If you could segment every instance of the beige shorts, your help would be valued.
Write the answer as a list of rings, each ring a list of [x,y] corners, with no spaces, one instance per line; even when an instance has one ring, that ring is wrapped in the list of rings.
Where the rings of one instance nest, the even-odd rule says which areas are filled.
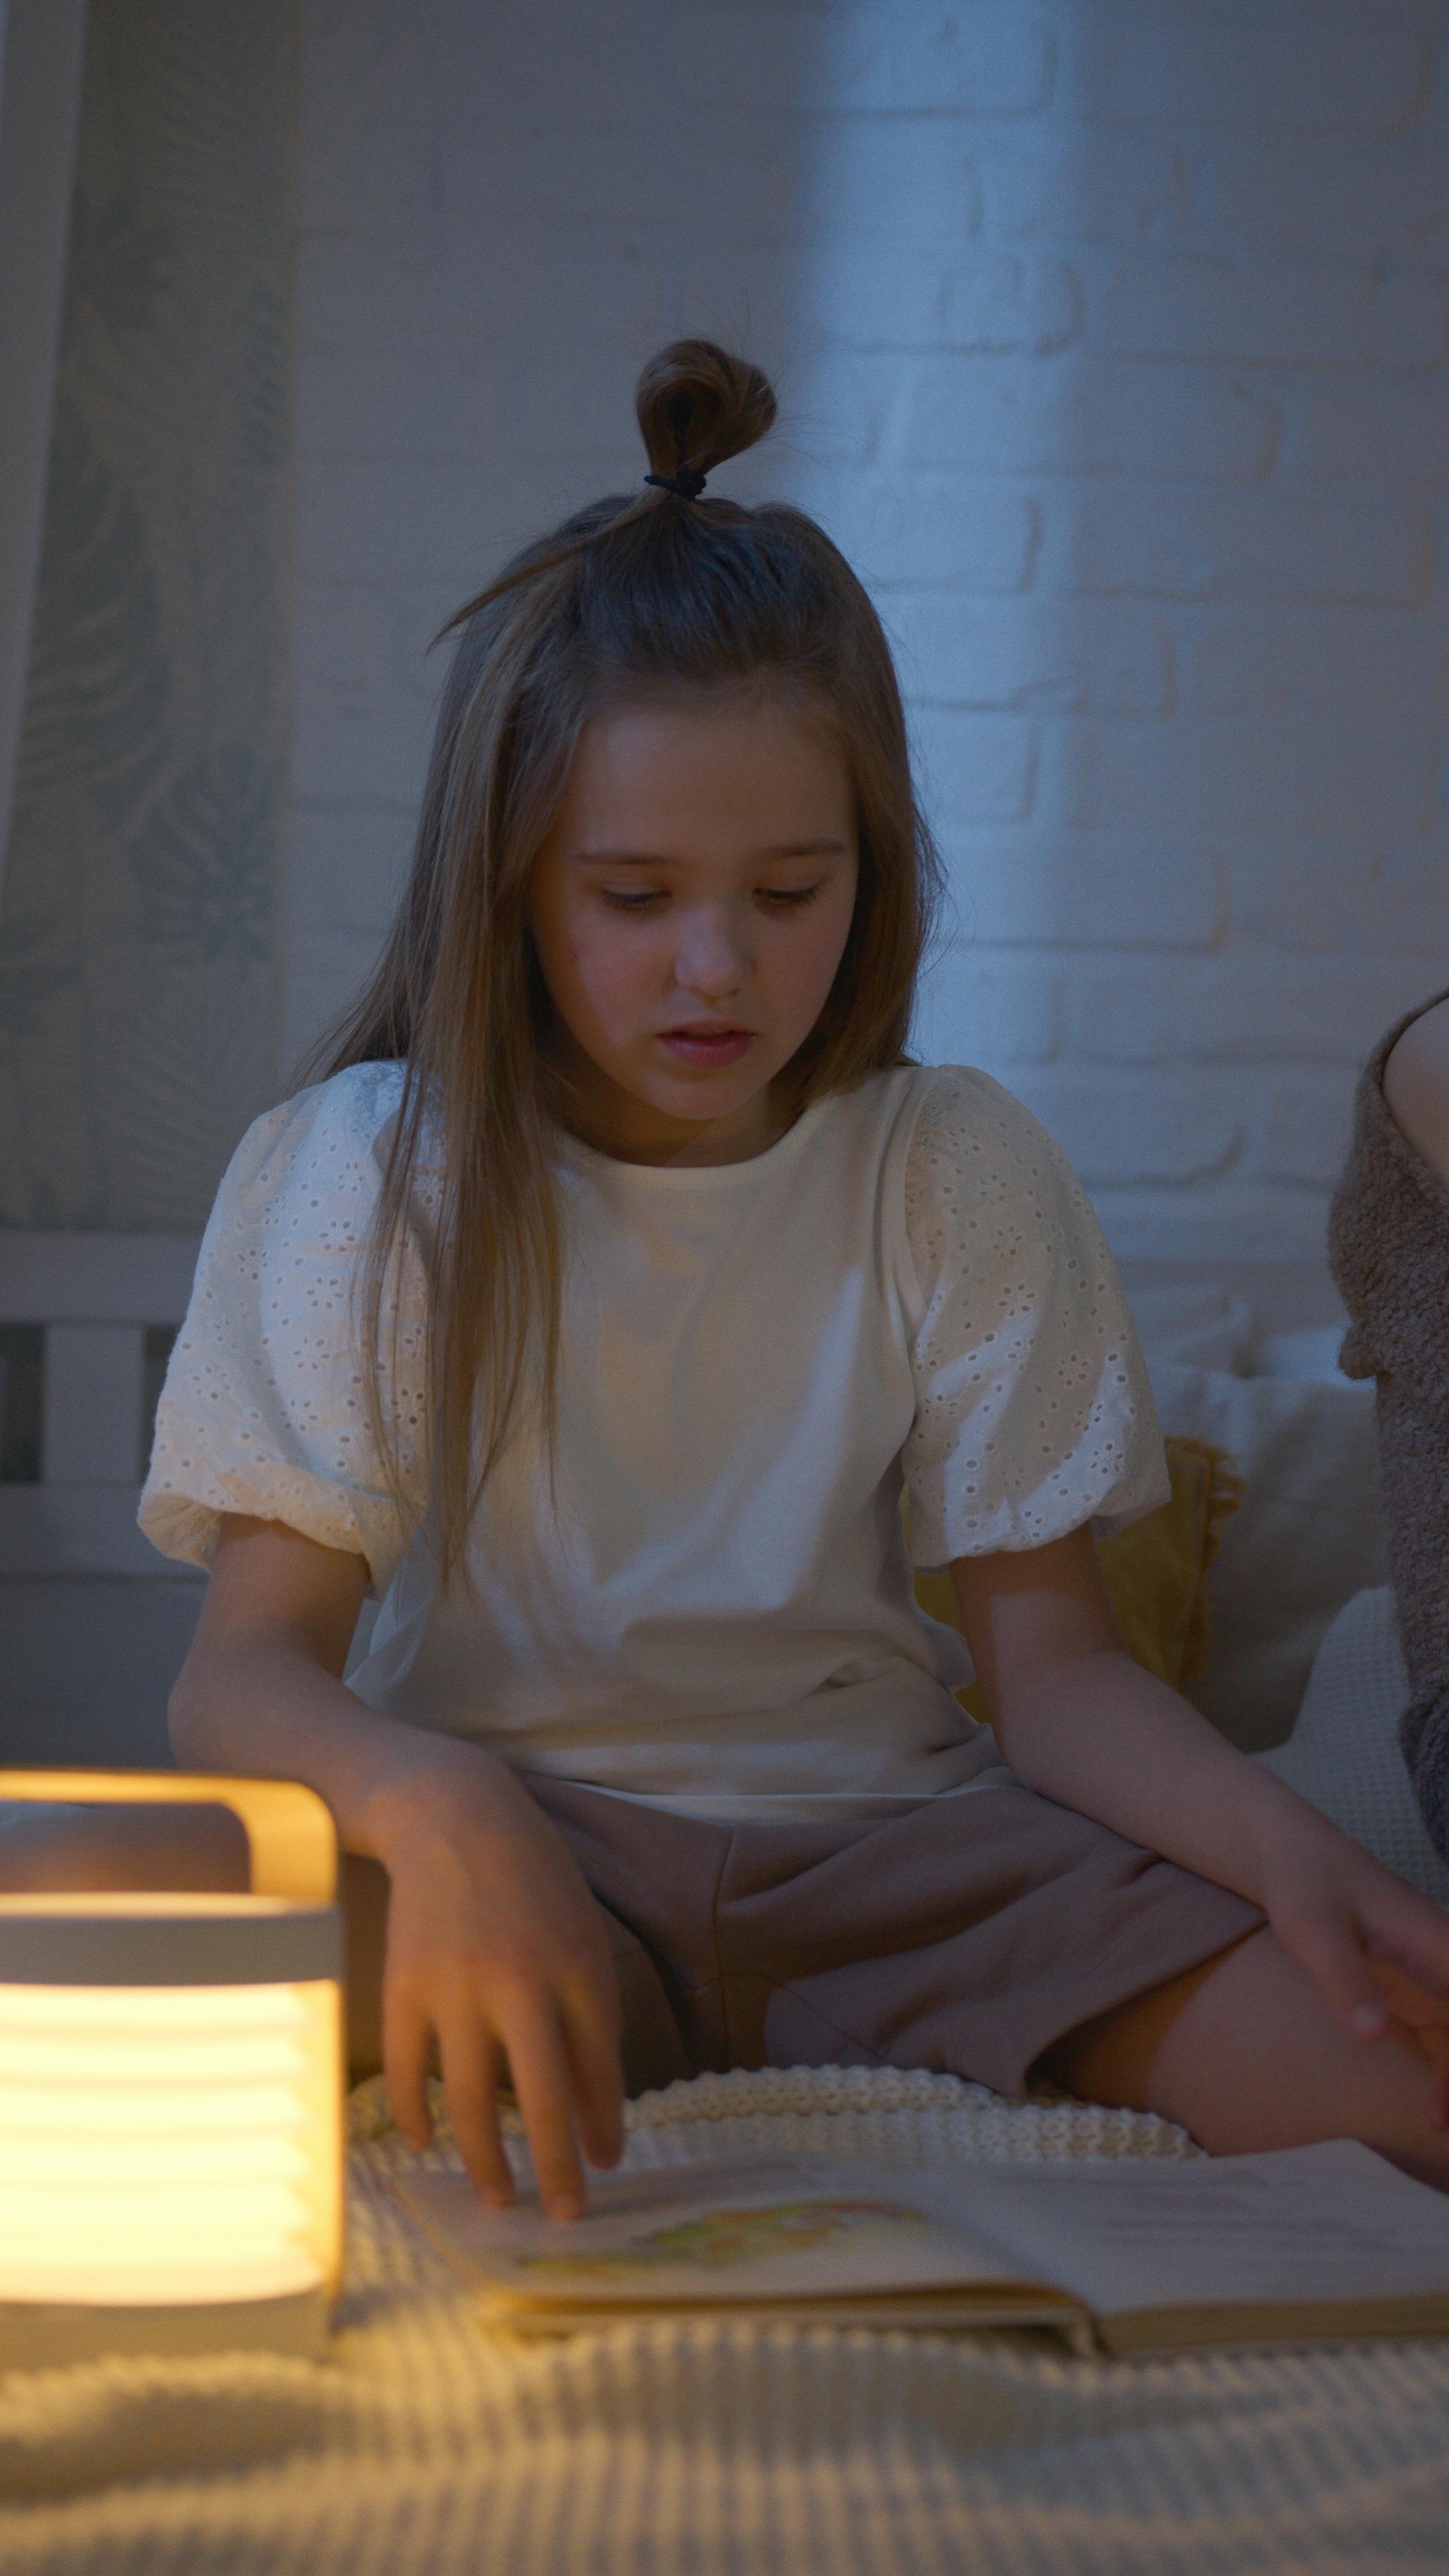
[[[1211,1957],[1263,1923],[1255,1906],[1028,1789],[1002,1764],[984,1773],[968,1794],[941,1798],[882,1821],[715,1824],[531,1774],[526,1786],[565,1838],[612,1924],[625,2010],[625,2077],[630,2094],[708,2070],[826,2064],[924,2068],[976,2079],[1008,2095],[1022,2094],[1041,2055],[1079,2025]]]

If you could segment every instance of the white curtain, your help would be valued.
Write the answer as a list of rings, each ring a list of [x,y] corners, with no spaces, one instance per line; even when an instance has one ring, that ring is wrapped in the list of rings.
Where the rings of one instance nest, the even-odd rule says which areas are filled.
[[[85,0],[0,0],[0,883],[3,869],[23,700],[32,603],[40,546],[84,44]]]

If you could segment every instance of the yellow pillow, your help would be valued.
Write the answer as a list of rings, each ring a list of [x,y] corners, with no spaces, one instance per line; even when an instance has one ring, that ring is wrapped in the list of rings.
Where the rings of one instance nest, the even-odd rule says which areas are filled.
[[[1177,1688],[1201,1670],[1210,1644],[1210,1623],[1204,1588],[1207,1570],[1216,1554],[1223,1523],[1243,1498],[1243,1483],[1227,1451],[1192,1438],[1173,1436],[1164,1443],[1172,1493],[1167,1502],[1128,1528],[1098,1542],[1099,1562],[1124,1646],[1148,1671]],[[960,1622],[951,1577],[945,1571],[915,1574],[917,1604],[930,1616],[959,1630]],[[986,1718],[977,1684],[956,1694],[973,1717]]]

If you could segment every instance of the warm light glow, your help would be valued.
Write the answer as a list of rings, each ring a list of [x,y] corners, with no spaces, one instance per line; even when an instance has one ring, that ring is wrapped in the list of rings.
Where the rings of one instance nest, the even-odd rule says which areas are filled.
[[[250,1892],[96,1890],[0,1895],[0,2369],[57,2366],[112,2353],[188,2353],[237,2347],[317,2354],[342,2271],[343,1955],[335,1828],[324,1801],[302,1783],[192,1773],[0,1769],[0,1799],[66,1806],[225,1805],[245,1828]]]
[[[111,2305],[251,2299],[307,2290],[324,2281],[335,2224],[335,2124],[320,2113],[335,2078],[337,1991],[331,1984],[109,1987],[0,1984],[0,2299]]]

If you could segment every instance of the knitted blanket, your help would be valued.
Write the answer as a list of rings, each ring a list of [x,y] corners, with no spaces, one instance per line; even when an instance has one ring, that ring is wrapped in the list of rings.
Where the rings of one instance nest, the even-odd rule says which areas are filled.
[[[0,2561],[8,2576],[561,2576],[1016,2576],[1371,2576],[1377,2570],[1443,2570],[1449,2517],[1449,2341],[1134,2362],[1078,2361],[1043,2336],[910,2336],[755,2327],[742,2320],[616,2327],[540,2348],[485,2330],[385,2184],[406,2158],[375,2086],[354,2096],[349,2272],[332,2355],[324,2366],[238,2355],[188,2363],[127,2361],[0,2379]],[[631,2105],[628,2160],[637,2167],[783,2149],[876,2161],[1194,2153],[1184,2135],[1160,2120],[1060,2103],[1010,2107],[975,2085],[922,2074],[826,2070],[705,2078]]]

